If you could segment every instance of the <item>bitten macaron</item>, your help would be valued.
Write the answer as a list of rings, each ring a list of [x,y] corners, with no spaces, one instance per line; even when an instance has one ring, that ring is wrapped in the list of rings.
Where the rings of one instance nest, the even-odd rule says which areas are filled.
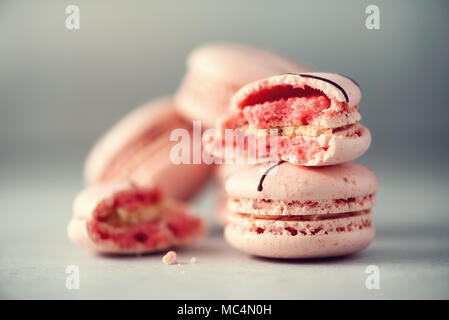
[[[234,95],[230,104],[231,113],[223,118],[219,125],[222,132],[232,129],[235,137],[239,134],[249,141],[251,137],[259,140],[258,145],[261,150],[256,151],[267,154],[272,159],[276,157],[294,164],[308,166],[318,166],[338,164],[357,159],[368,149],[371,142],[370,130],[358,123],[361,118],[358,105],[361,99],[361,92],[359,86],[351,79],[338,74],[324,73],[302,73],[279,75],[252,82],[243,87]],[[205,141],[207,150],[216,157],[224,158],[229,154],[233,154],[233,150],[222,149],[223,141],[213,139]],[[248,144],[229,144],[240,153],[244,154],[248,153]]]
[[[193,155],[193,142],[192,125],[181,117],[170,98],[161,98],[150,102],[133,110],[117,123],[99,139],[90,152],[85,164],[85,180],[90,185],[98,183],[113,181],[123,181],[130,180],[142,187],[157,185],[169,196],[181,200],[186,200],[192,197],[204,184],[210,178],[213,171],[213,166],[202,163],[194,164],[192,160],[190,164],[175,164],[170,158],[171,150],[178,142],[169,140],[173,129],[183,129],[190,133],[190,155]]]
[[[232,43],[218,42],[204,45],[194,50],[189,56],[187,62],[187,72],[175,97],[175,102],[180,113],[189,120],[201,120],[204,127],[214,127],[217,120],[228,112],[228,105],[233,94],[246,84],[256,80],[279,74],[290,72],[306,72],[308,68],[277,54],[258,48]]]
[[[137,187],[134,183],[127,181],[102,183],[91,186],[80,192],[73,203],[73,217],[68,226],[69,238],[76,244],[96,252],[105,253],[126,254],[147,253],[162,250],[173,247],[191,244],[205,234],[206,230],[205,223],[200,217],[192,215],[189,208],[185,205],[167,197],[159,187]]]
[[[371,209],[375,203],[378,184],[375,174],[364,166],[351,162],[333,166],[317,167],[304,167],[281,161],[277,164],[268,164],[258,165],[248,170],[240,171],[231,176],[226,183],[226,190],[228,194],[228,208],[231,213],[224,233],[226,241],[235,248],[253,255],[274,258],[310,258],[340,256],[356,252],[368,246],[375,236]]]

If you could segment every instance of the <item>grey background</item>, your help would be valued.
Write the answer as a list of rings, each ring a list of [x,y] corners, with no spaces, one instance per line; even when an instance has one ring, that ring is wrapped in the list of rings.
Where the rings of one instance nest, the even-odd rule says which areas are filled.
[[[449,298],[449,219],[447,206],[449,173],[447,164],[449,129],[447,96],[449,65],[449,5],[447,1],[247,1],[188,1],[171,3],[144,1],[19,1],[0,1],[0,201],[2,205],[0,231],[0,297],[7,298],[349,298]],[[84,158],[95,139],[132,108],[152,98],[174,93],[185,71],[185,56],[197,45],[216,40],[234,41],[267,48],[308,64],[321,71],[333,71],[349,75],[361,85],[363,98],[361,103],[362,123],[372,129],[373,145],[359,161],[376,171],[380,184],[374,220],[379,234],[371,247],[358,255],[342,259],[285,263],[251,258],[229,249],[213,226],[213,202],[216,196],[213,183],[196,200],[195,205],[211,224],[212,234],[197,246],[183,251],[186,262],[192,254],[200,257],[201,264],[169,269],[160,264],[160,255],[131,259],[109,259],[93,256],[72,245],[66,238],[65,227],[71,215],[71,201],[83,185],[81,172]],[[65,267],[69,264],[81,265],[82,291],[65,290]],[[81,30],[69,32],[65,27],[65,7],[69,4],[78,4],[81,12]],[[366,290],[364,269],[369,264],[379,265],[382,276],[381,290]],[[365,6],[375,4],[380,7],[381,29],[374,31],[365,29]]]

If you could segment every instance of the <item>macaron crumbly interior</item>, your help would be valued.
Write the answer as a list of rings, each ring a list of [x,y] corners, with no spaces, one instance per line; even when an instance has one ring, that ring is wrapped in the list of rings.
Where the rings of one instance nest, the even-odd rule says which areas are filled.
[[[91,223],[91,228],[96,242],[111,241],[122,249],[131,248],[136,246],[142,246],[146,249],[155,249],[162,246],[175,243],[189,237],[193,234],[201,227],[202,221],[198,218],[189,215],[180,207],[164,198],[160,190],[156,188],[147,190],[127,190],[116,193],[112,201],[104,201],[97,206],[94,217],[95,217]]]
[[[249,129],[244,129],[243,149],[253,154],[259,154],[270,155],[272,149],[271,142],[271,137],[275,137],[275,147],[281,159],[287,159],[293,155],[298,163],[304,163],[318,159],[320,157],[324,158],[331,144],[330,143],[332,137],[356,138],[360,137],[364,134],[364,130],[362,126],[356,123],[355,124],[333,129],[328,129],[316,130],[309,126],[309,134],[303,134],[299,135],[291,134],[286,134],[282,132],[277,136],[273,136],[264,129]],[[239,138],[233,135],[232,146],[239,147]],[[226,142],[223,138],[222,144],[224,147]],[[318,137],[324,138],[319,140]]]
[[[268,88],[262,88],[250,94],[239,104],[244,120],[250,128],[263,129],[269,129],[276,128],[288,134],[299,132],[296,128],[306,126],[313,126],[315,122],[324,116],[329,117],[333,117],[347,113],[356,111],[356,107],[350,108],[346,102],[333,101],[334,109],[330,110],[332,104],[330,98],[325,95],[322,91],[307,86],[301,87],[295,87],[291,85],[279,85]],[[324,114],[327,109],[326,115]]]
[[[300,87],[287,84],[281,84],[268,87],[258,87],[236,103],[237,111],[222,122],[222,128],[227,129],[235,129],[246,137],[265,140],[258,140],[257,148],[259,153],[270,155],[274,149],[280,159],[299,164],[309,165],[323,162],[332,157],[335,150],[330,148],[335,144],[335,139],[338,135],[340,140],[348,138],[359,138],[364,134],[363,127],[357,123],[359,117],[358,106],[351,106],[346,102],[341,102],[328,96],[321,91],[306,85]],[[255,153],[245,145],[237,147],[247,152]],[[236,137],[232,144],[238,145]],[[277,143],[274,147],[268,144]],[[269,141],[269,137],[275,138]]]

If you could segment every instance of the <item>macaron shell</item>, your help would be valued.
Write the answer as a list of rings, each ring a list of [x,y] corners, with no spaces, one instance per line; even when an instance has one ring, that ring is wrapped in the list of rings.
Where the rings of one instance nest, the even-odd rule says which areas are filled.
[[[289,72],[305,72],[310,69],[287,58],[260,48],[252,47],[234,43],[224,42],[217,42],[204,45],[194,50],[188,58],[187,65],[190,70],[194,70],[199,73],[204,74],[213,79],[219,79],[228,83],[234,83],[243,85],[252,81],[273,75]]]
[[[99,181],[109,162],[128,144],[135,139],[143,134],[149,128],[158,125],[160,121],[169,122],[176,113],[170,98],[159,98],[133,110],[117,123],[100,138],[91,150],[87,158],[85,165],[85,178],[88,183],[94,183]]]
[[[331,99],[331,110],[333,106],[333,100],[340,102],[346,102],[350,107],[357,105],[361,99],[361,91],[357,84],[352,80],[339,74],[308,72],[309,73],[277,75],[250,83],[241,88],[233,97],[231,103],[231,109],[237,111],[242,108],[242,104],[248,97],[257,92],[279,86],[284,86],[289,85],[293,87],[298,87],[302,88],[306,86],[322,91],[327,96]]]
[[[375,236],[375,230],[372,224],[372,214],[368,213],[359,216],[313,221],[289,221],[254,219],[239,216],[234,214],[230,215],[229,222],[225,229],[225,240],[239,250],[255,255],[276,258],[309,258],[338,256],[356,252],[368,246]]]
[[[228,177],[233,174],[242,170],[246,170],[254,166],[254,165],[247,164],[243,163],[244,164],[222,164],[217,166],[215,177],[219,185],[219,196],[215,204],[215,219],[217,223],[220,227],[224,227],[226,225],[230,211],[228,209],[227,204],[228,200],[228,196],[225,190],[225,183]]]
[[[355,106],[360,102],[361,98],[361,91],[359,86],[351,79],[345,76],[339,74],[331,73],[308,72],[300,74],[302,78],[306,78],[304,83],[309,86],[320,90],[330,97],[340,102],[347,102],[351,106]],[[336,87],[337,84],[341,88]],[[332,83],[327,82],[331,81]]]
[[[144,162],[137,170],[133,172],[130,178],[140,187],[145,187],[150,186],[156,183],[167,194],[179,200],[187,200],[194,196],[199,189],[209,180],[213,172],[214,166],[202,164],[181,164],[177,165],[165,159],[169,158],[170,150],[164,149],[159,151],[158,156]]]
[[[284,235],[264,234],[260,235],[252,233],[245,233],[237,228],[228,225],[225,229],[225,238],[228,243],[237,249],[252,255],[271,258],[318,258],[340,256],[357,252],[367,247],[375,237],[375,231],[374,227],[350,233],[340,233],[332,235],[327,235],[315,236],[298,239],[288,235]]]
[[[136,109],[126,116],[115,125],[96,143],[87,159],[85,166],[85,177],[88,184],[106,182],[131,180],[144,187],[155,185],[161,186],[166,194],[180,200],[186,200],[193,196],[210,177],[214,168],[203,163],[197,164],[186,164],[174,165],[171,160],[170,155],[171,148],[176,145],[178,141],[170,141],[171,132],[176,129],[184,129],[192,136],[192,126],[182,118],[176,110],[170,98],[161,98]],[[185,177],[190,184],[179,183],[173,176]],[[190,140],[190,154],[193,154],[193,144]]]
[[[223,83],[211,88],[208,92],[200,91],[197,88],[202,86],[201,82],[194,85],[188,84],[191,80],[186,77],[186,82],[178,91],[175,97],[176,108],[179,113],[183,115],[186,119],[197,120],[201,121],[201,125],[205,128],[212,128],[216,126],[217,119],[228,112],[227,108],[230,98],[239,87],[233,88],[223,88]]]
[[[239,164],[224,164],[218,165],[215,174],[216,177],[219,182],[224,184],[227,178],[229,178],[231,175],[243,170],[246,170],[254,166],[253,164],[241,163]]]
[[[233,94],[246,84],[252,81],[274,75],[290,72],[306,72],[308,68],[276,54],[260,49],[237,44],[227,43],[209,43],[196,49],[190,54],[187,64],[187,72],[175,96],[175,101],[179,112],[188,119],[200,120],[205,127],[215,127],[218,119],[229,112],[229,103]]]
[[[226,190],[229,195],[239,198],[266,199],[291,201],[295,200],[302,201],[312,200],[343,199],[371,194],[376,192],[378,187],[377,178],[373,172],[367,168],[359,164],[350,162],[333,166],[317,167],[307,167],[294,165],[286,162],[273,168],[265,178],[262,191],[258,191],[258,187],[262,177],[272,164],[270,163],[253,167],[253,168],[236,173],[229,178],[226,184]]]
[[[112,181],[132,180],[138,187],[147,187],[156,185],[162,189],[166,194],[176,199],[184,201],[189,199],[196,194],[199,189],[209,180],[214,170],[214,165],[207,165],[203,163],[195,164],[183,164],[185,163],[176,164],[172,161],[171,156],[172,148],[180,142],[176,141],[170,141],[170,131],[168,133],[153,141],[145,147],[141,148],[135,152],[132,158],[128,160],[126,164],[122,165],[119,172],[114,172],[114,176],[107,180]],[[193,163],[192,155],[194,151],[192,139],[190,142],[190,147],[186,146],[190,153],[190,159]],[[183,184],[178,182],[183,180]],[[191,137],[191,132],[188,130]]]

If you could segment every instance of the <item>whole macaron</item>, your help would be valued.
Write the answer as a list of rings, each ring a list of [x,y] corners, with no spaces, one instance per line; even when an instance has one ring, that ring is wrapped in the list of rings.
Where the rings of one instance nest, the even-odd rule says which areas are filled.
[[[187,118],[193,120],[201,120],[203,125],[207,127],[214,127],[218,118],[227,113],[230,99],[234,93],[247,83],[270,76],[290,72],[305,72],[307,68],[286,58],[266,50],[234,43],[219,42],[204,45],[194,50],[189,56],[187,62],[187,72],[175,97],[175,101],[180,112]]]
[[[310,258],[340,256],[356,252],[368,246],[375,236],[371,210],[375,203],[378,184],[375,174],[367,168],[359,164],[351,163],[322,167],[303,167],[280,161],[278,164],[269,164],[259,165],[247,170],[238,172],[230,177],[225,185],[228,196],[228,208],[231,213],[225,231],[225,238],[233,247],[253,255],[275,258]]]
[[[176,110],[170,98],[159,98],[133,110],[106,132],[93,147],[85,163],[85,179],[88,184],[92,184],[105,182],[130,180],[142,187],[157,185],[162,188],[165,193],[174,198],[184,200],[191,198],[211,176],[213,166],[202,163],[194,163],[193,158],[194,146],[192,130],[192,125],[185,121]],[[172,148],[180,142],[170,140],[171,133],[176,129],[185,131],[189,137],[189,144],[186,148],[190,155],[188,163],[174,163],[171,158]]]

